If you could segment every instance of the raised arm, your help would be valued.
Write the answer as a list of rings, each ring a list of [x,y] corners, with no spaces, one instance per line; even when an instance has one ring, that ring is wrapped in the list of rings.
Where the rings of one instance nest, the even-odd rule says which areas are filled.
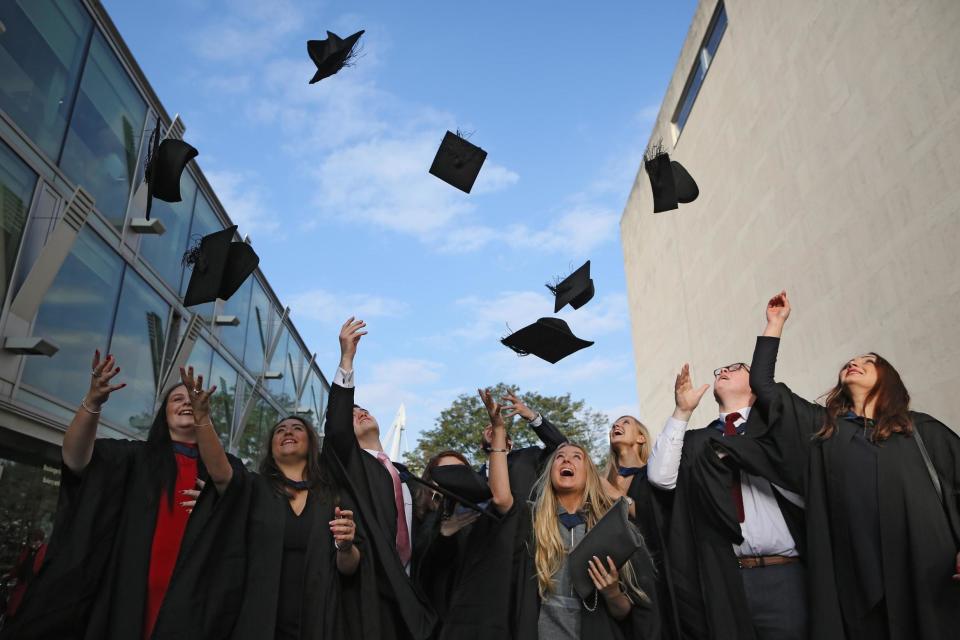
[[[650,483],[661,489],[671,490],[676,487],[684,438],[689,420],[710,385],[704,385],[694,388],[688,364],[684,364],[675,380],[675,408],[672,416],[668,418],[662,431],[655,442],[651,455],[647,462],[647,476]]]
[[[551,453],[561,444],[567,442],[566,436],[542,414],[534,411],[515,395],[507,392],[501,399],[503,403],[503,416],[507,418],[518,415],[531,426],[544,446],[547,454]]]
[[[492,501],[499,514],[506,514],[513,507],[513,496],[511,491],[507,457],[508,450],[506,436],[506,429],[501,409],[501,405],[496,402],[489,390],[483,390],[477,389],[487,411],[493,431],[493,435],[489,455],[489,475],[488,482],[492,495]]]
[[[750,384],[760,406],[767,407],[777,396],[776,382],[774,378],[779,340],[782,334],[783,328],[791,312],[791,308],[787,293],[783,290],[768,301],[766,308],[766,326],[762,335],[757,340],[750,371]]]
[[[203,375],[195,377],[193,367],[180,367],[181,382],[185,385],[192,410],[198,453],[219,494],[224,494],[233,476],[233,469],[215,429],[210,414],[210,399],[217,389],[215,385],[206,390],[203,389]]]
[[[351,317],[342,325],[339,333],[340,359],[328,401],[324,433],[325,444],[329,444],[342,461],[347,461],[353,451],[357,448],[356,437],[353,427],[354,373],[354,361],[359,341],[367,332],[363,330],[366,326],[364,322]]]
[[[92,457],[100,414],[111,393],[126,386],[126,383],[112,384],[112,380],[120,371],[114,358],[109,354],[101,363],[99,350],[96,350],[92,362],[90,389],[83,399],[64,435],[62,447],[62,459],[67,468],[79,475],[89,463]]]

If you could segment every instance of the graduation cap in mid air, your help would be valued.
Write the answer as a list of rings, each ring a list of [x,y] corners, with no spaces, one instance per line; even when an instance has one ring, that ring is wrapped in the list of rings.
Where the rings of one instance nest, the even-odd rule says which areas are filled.
[[[144,176],[147,188],[146,220],[150,218],[153,197],[168,202],[180,202],[182,198],[180,192],[180,180],[187,163],[198,155],[197,149],[180,139],[168,138],[161,140],[161,123],[159,117],[151,139]]]
[[[687,171],[679,162],[670,160],[669,155],[663,151],[661,146],[657,145],[652,151],[645,156],[644,162],[646,171],[649,177],[654,201],[654,213],[657,213],[678,208],[678,203],[691,203],[699,196],[699,190],[697,184]]]
[[[552,364],[579,350],[591,346],[594,342],[581,339],[574,335],[565,321],[557,318],[544,317],[539,319],[534,323],[523,328],[502,339],[501,343],[521,355],[533,354]]]
[[[461,134],[447,131],[443,139],[431,166],[429,172],[449,184],[469,194],[487,156],[487,152],[468,141]]]
[[[637,529],[629,523],[629,506],[624,498],[619,498],[609,510],[570,552],[567,565],[571,568],[574,589],[581,598],[586,600],[593,594],[595,587],[589,575],[588,568],[590,559],[595,556],[606,566],[606,557],[610,556],[619,570],[643,544],[641,535]]]
[[[190,250],[184,257],[184,263],[193,267],[192,273],[184,299],[184,306],[190,306],[210,302],[218,298],[225,300],[230,298],[257,267],[260,259],[249,244],[232,240],[238,226],[234,225],[230,227],[203,237],[197,246]]]
[[[313,84],[340,71],[344,66],[348,66],[357,53],[356,46],[365,30],[361,30],[343,39],[327,30],[328,37],[323,40],[308,40],[307,45],[307,50],[310,57],[318,69],[308,84]]]
[[[568,302],[573,309],[578,309],[591,300],[595,293],[594,284],[590,274],[590,260],[561,281],[553,285],[547,283],[547,287],[555,296],[555,306],[554,313],[558,313]]]

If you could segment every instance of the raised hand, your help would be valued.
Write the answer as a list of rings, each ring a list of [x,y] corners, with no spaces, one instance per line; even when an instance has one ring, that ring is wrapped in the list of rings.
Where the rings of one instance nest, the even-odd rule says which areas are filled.
[[[694,411],[697,407],[705,392],[709,389],[710,385],[705,384],[697,388],[694,388],[689,369],[689,364],[685,363],[680,372],[676,377],[675,386],[675,409],[673,417],[682,421],[688,421]]]
[[[791,306],[786,291],[782,290],[781,292],[771,298],[768,302],[766,308],[766,318],[768,323],[776,323],[783,325],[789,316],[791,311]]]
[[[84,399],[84,405],[93,412],[99,412],[101,406],[108,400],[111,393],[125,387],[127,383],[111,384],[112,379],[120,372],[120,368],[115,366],[116,362],[112,355],[108,355],[101,363],[99,350],[96,349],[92,362],[90,387]]]
[[[531,409],[520,399],[511,393],[507,393],[500,399],[503,403],[502,408],[503,412],[502,415],[506,418],[510,418],[515,415],[519,415],[528,422],[533,420],[536,416],[536,412]]]
[[[340,367],[346,371],[352,370],[353,366],[353,362],[359,341],[367,332],[362,330],[366,327],[365,321],[356,320],[352,315],[342,326],[339,335],[339,341],[341,354]]]
[[[496,428],[505,426],[501,411],[503,407],[495,400],[489,389],[478,389],[478,392],[490,419],[492,427]]]
[[[181,380],[187,390],[188,398],[190,402],[193,413],[193,420],[195,425],[212,424],[210,417],[210,399],[217,389],[215,385],[206,390],[203,389],[203,376],[201,375],[194,377],[194,368],[191,366],[187,368],[181,367],[179,368]]]
[[[335,543],[339,552],[346,552],[350,550],[354,544],[355,530],[356,530],[353,511],[341,509],[339,506],[335,508],[335,519],[329,522],[331,533],[333,534]]]

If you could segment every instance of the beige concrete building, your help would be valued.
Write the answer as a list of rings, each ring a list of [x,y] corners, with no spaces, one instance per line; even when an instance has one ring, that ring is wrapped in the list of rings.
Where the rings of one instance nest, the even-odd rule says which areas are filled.
[[[649,141],[658,142],[695,177],[701,191],[698,201],[654,215],[649,179],[641,165],[621,220],[639,398],[644,418],[656,432],[673,409],[673,378],[684,361],[692,364],[695,383],[711,382],[714,367],[751,358],[755,337],[763,329],[765,300],[785,287],[794,305],[779,354],[778,379],[811,400],[831,387],[842,364],[853,355],[876,350],[899,369],[913,397],[913,408],[936,416],[956,430],[960,429],[960,39],[960,3],[955,0],[774,0],[700,0]],[[714,417],[716,406],[707,396],[692,421],[699,426]]]

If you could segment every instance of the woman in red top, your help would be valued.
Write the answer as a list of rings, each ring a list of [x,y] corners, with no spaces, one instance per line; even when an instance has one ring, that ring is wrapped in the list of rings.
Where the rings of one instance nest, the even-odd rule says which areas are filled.
[[[180,369],[181,383],[167,391],[145,442],[96,438],[100,412],[112,393],[126,385],[113,383],[120,370],[112,356],[101,361],[98,351],[93,360],[90,386],[63,438],[61,493],[46,565],[25,597],[20,613],[4,631],[4,637],[112,638],[215,637],[229,633],[239,607],[244,567],[239,558],[246,544],[244,520],[249,499],[239,460],[225,453],[210,417],[210,398],[217,388],[203,389],[202,375],[194,379],[193,368]]]

